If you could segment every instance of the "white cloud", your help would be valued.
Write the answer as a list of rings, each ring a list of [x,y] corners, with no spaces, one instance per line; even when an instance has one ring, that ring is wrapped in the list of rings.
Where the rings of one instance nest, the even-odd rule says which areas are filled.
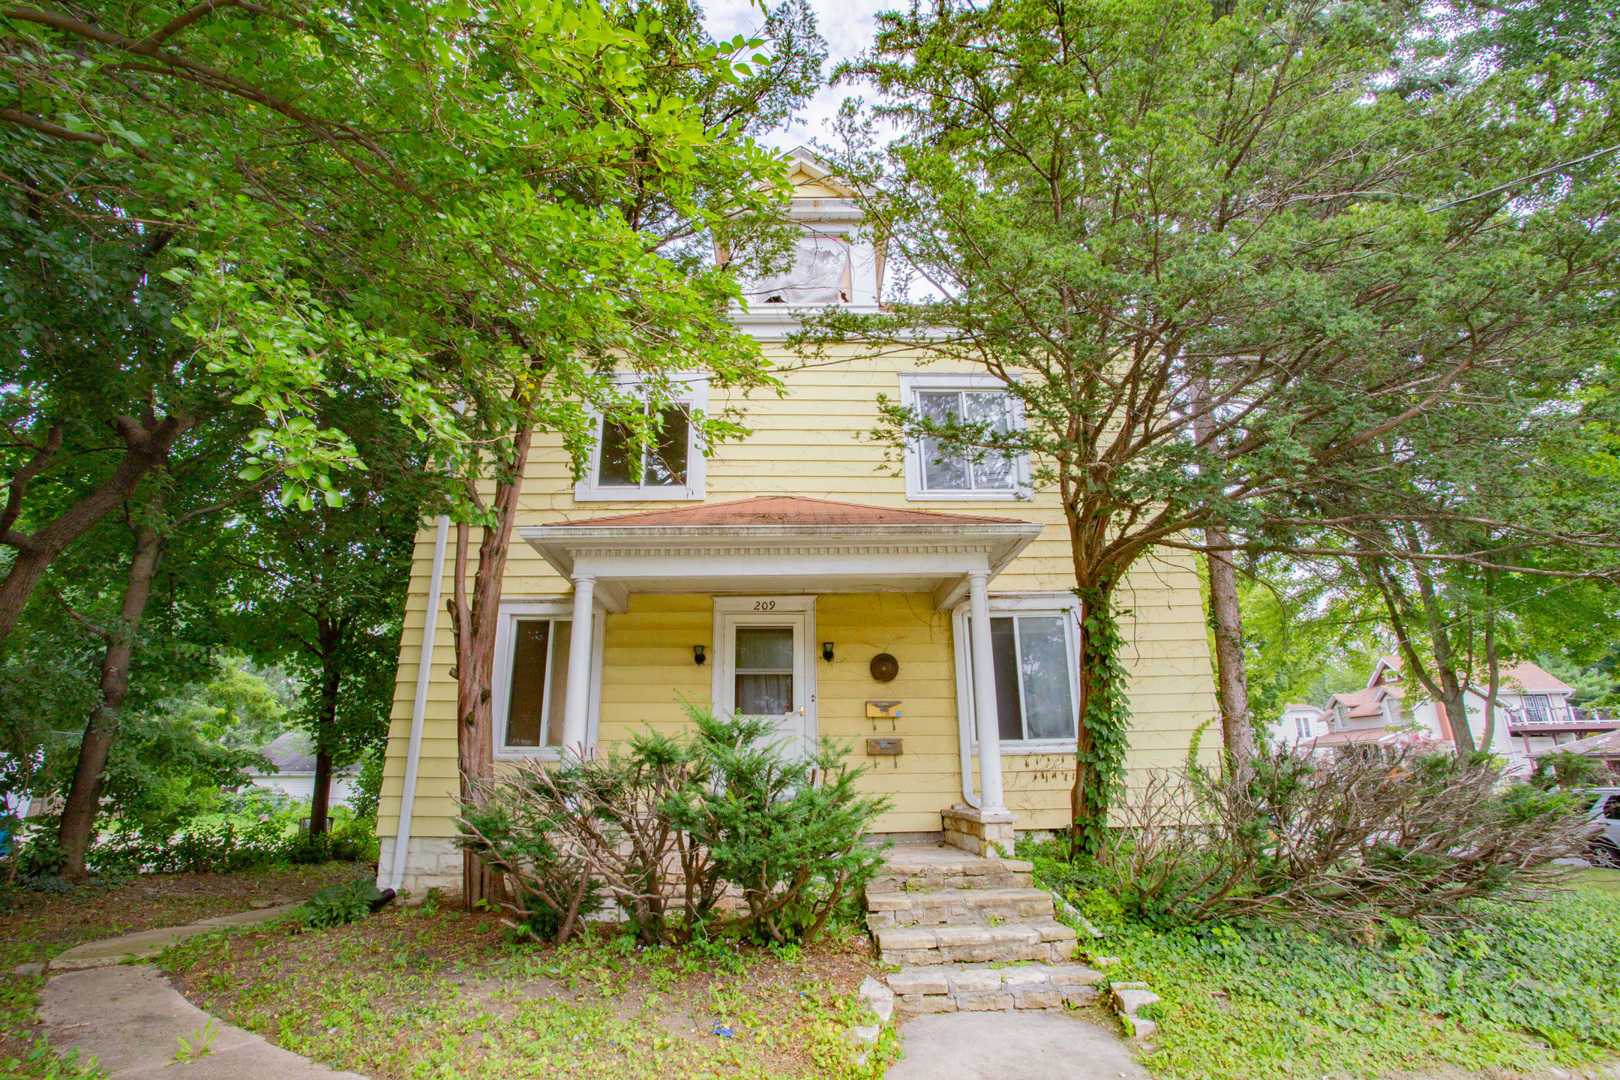
[[[823,73],[824,77],[837,62],[853,57],[869,46],[875,29],[875,13],[896,7],[894,0],[813,0],[821,34],[827,42],[829,54]],[[802,110],[806,121],[766,134],[761,140],[783,150],[817,139],[831,141],[830,123],[843,100],[858,93],[856,87],[841,86],[821,89]],[[705,23],[716,39],[728,39],[738,34],[748,35],[758,30],[764,17],[758,3],[750,0],[712,0],[704,5]]]

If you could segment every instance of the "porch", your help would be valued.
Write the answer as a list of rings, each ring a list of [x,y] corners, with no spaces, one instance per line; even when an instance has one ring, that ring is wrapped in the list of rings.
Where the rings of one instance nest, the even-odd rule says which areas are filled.
[[[574,585],[571,597],[505,597],[495,676],[497,756],[591,753],[643,727],[685,724],[680,700],[775,718],[782,737],[808,745],[823,734],[849,744],[874,767],[866,780],[895,803],[881,826],[888,833],[939,836],[942,811],[962,802],[967,817],[955,826],[961,840],[1012,829],[1002,777],[989,583],[1042,529],[1031,522],[787,497],[753,499],[518,529],[519,536]],[[966,694],[985,723],[968,732],[957,725],[958,699]]]

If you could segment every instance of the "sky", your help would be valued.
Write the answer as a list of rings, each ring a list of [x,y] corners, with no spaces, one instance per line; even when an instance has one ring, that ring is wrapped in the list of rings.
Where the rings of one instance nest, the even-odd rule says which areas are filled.
[[[812,0],[811,6],[816,12],[820,31],[828,46],[829,55],[823,75],[835,64],[860,52],[869,42],[874,30],[874,14],[878,11],[903,6],[895,0]],[[831,140],[830,123],[843,99],[857,92],[852,86],[821,89],[805,107],[806,122],[775,131],[761,140],[786,151],[819,138],[825,142]],[[729,39],[737,34],[752,35],[764,21],[759,5],[748,0],[704,0],[705,24],[716,39]]]

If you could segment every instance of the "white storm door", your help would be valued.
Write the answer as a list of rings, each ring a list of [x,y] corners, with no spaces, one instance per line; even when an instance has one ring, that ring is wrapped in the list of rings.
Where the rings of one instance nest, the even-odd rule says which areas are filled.
[[[814,665],[809,652],[814,634],[813,597],[765,598],[717,598],[716,613],[714,700],[723,713],[770,718],[776,731],[775,738],[794,756],[810,754],[816,740]]]

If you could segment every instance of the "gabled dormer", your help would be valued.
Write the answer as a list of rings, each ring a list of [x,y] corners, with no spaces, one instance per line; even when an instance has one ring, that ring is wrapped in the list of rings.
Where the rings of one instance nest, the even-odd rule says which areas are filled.
[[[739,325],[757,330],[794,324],[802,317],[834,306],[857,314],[878,312],[885,267],[884,255],[860,229],[862,214],[854,201],[855,191],[834,177],[824,162],[809,150],[801,146],[789,153],[789,181],[793,190],[788,215],[801,234],[795,245],[792,264],[780,272],[742,279],[742,291],[747,310],[736,314]]]

